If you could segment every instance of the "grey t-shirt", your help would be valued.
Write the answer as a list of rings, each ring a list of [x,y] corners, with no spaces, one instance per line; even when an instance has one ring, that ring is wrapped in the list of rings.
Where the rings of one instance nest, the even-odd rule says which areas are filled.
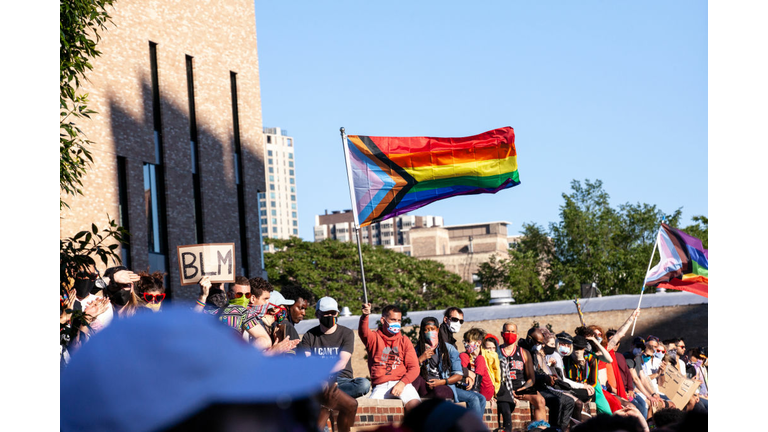
[[[317,356],[325,358],[338,358],[341,352],[343,351],[353,354],[354,350],[354,334],[352,329],[338,325],[336,331],[331,334],[325,334],[320,330],[320,326],[315,327],[306,332],[297,348],[297,353],[304,352],[308,352],[313,356]],[[339,377],[352,379],[354,378],[350,358],[345,367],[337,373]]]

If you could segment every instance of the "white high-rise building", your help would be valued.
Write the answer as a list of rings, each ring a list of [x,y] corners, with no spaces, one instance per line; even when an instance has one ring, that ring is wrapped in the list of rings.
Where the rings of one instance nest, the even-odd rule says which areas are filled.
[[[264,128],[264,158],[266,189],[260,196],[260,217],[262,238],[268,237],[282,239],[286,239],[299,234],[294,151],[294,140],[282,128]],[[265,252],[274,252],[274,246],[264,247]]]

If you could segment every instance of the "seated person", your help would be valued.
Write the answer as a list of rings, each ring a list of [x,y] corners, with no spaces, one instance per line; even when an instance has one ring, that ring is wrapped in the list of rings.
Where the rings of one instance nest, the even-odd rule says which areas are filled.
[[[409,339],[400,333],[402,312],[397,306],[391,305],[385,307],[382,311],[382,316],[380,320],[380,328],[374,332],[368,328],[368,319],[371,312],[371,304],[367,303],[363,305],[358,330],[358,334],[367,351],[369,369],[373,387],[370,398],[375,399],[387,399],[398,398],[403,401],[406,412],[420,404],[420,398],[412,383],[419,376],[419,365],[417,356],[413,345]]]
[[[544,409],[546,405],[544,399],[534,387],[535,383],[535,375],[531,353],[517,345],[517,326],[513,323],[508,322],[503,325],[502,332],[504,343],[501,347],[501,355],[500,359],[502,382],[501,387],[496,396],[497,404],[502,415],[503,427],[505,431],[511,430],[511,413],[515,406],[518,399],[528,401],[532,406],[534,421],[529,427],[549,427]]]
[[[602,392],[602,389],[597,377],[598,365],[598,361],[612,362],[610,356],[593,336],[586,338],[581,335],[576,335],[573,339],[573,352],[568,356],[563,358],[564,370],[565,376],[571,380],[584,384],[594,389],[594,400],[597,406],[598,413],[612,414],[612,411]],[[587,344],[592,344],[593,352],[586,352]]]
[[[416,352],[420,368],[419,376],[414,380],[413,384],[420,396],[454,401],[456,397],[455,392],[455,384],[463,379],[462,370],[456,349],[450,344],[445,344],[443,333],[439,331],[438,320],[434,317],[424,317],[419,328],[419,338],[416,348]]]
[[[331,387],[321,395],[321,404],[327,408],[339,411],[338,419],[339,429],[343,432],[349,431],[354,424],[356,411],[358,405],[355,398],[364,395],[371,386],[366,378],[354,378],[352,370],[351,359],[354,349],[354,334],[352,330],[337,324],[338,312],[338,304],[332,297],[322,297],[316,305],[316,315],[319,319],[319,325],[307,331],[296,350],[304,353],[306,357],[313,356],[338,359],[331,371]],[[318,424],[321,428],[326,424],[329,414],[329,410],[321,410],[321,414],[318,420]]]
[[[499,341],[495,335],[487,334],[485,337],[483,342],[482,353],[489,371],[489,375],[494,386],[494,399],[496,393],[499,391],[501,383],[499,352]]]
[[[468,388],[478,392],[484,396],[487,401],[491,399],[495,396],[494,388],[486,362],[481,351],[482,343],[485,337],[485,332],[478,328],[472,328],[463,335],[465,351],[460,354],[461,366],[471,372],[473,376],[473,386]]]

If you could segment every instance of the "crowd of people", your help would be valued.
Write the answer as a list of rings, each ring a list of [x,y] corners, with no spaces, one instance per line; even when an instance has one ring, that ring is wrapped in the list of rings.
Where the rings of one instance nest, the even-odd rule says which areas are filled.
[[[266,279],[238,277],[231,284],[212,283],[207,276],[200,281],[200,294],[193,311],[214,317],[235,336],[266,356],[317,357],[334,361],[318,398],[321,407],[315,423],[322,430],[335,410],[337,431],[348,431],[354,426],[359,397],[402,400],[408,420],[422,422],[434,416],[433,411],[455,412],[437,401],[464,403],[469,416],[456,412],[469,429],[485,427],[482,423],[487,401],[495,400],[500,416],[500,430],[512,431],[512,414],[522,400],[530,403],[532,418],[527,430],[589,431],[598,424],[616,424],[628,431],[649,431],[649,427],[673,431],[684,421],[686,413],[704,413],[708,410],[707,352],[702,347],[687,349],[683,338],[661,340],[654,336],[633,338],[631,350],[620,354],[616,351],[641,309],[635,310],[618,329],[605,330],[596,324],[556,333],[547,328],[534,326],[519,337],[516,322],[504,323],[498,336],[475,327],[464,332],[460,345],[456,337],[464,323],[464,312],[458,307],[448,307],[440,317],[429,316],[420,321],[416,344],[402,332],[402,311],[395,305],[384,306],[374,332],[369,322],[372,304],[363,304],[357,330],[367,354],[368,377],[355,376],[352,366],[355,342],[353,330],[338,324],[339,308],[333,297],[316,298],[310,291],[298,286],[286,286],[277,291]],[[100,275],[93,266],[84,266],[66,275],[61,297],[61,364],[64,369],[75,351],[115,320],[139,314],[162,312],[166,291],[161,273],[135,273],[124,267],[112,267]],[[676,368],[681,374],[702,383],[686,406],[677,407],[663,391],[666,368]],[[303,320],[309,307],[314,307],[318,325],[299,335],[295,326]],[[587,403],[595,402],[598,415],[592,418]],[[381,430],[405,430],[392,425]],[[439,430],[435,424],[422,430]]]

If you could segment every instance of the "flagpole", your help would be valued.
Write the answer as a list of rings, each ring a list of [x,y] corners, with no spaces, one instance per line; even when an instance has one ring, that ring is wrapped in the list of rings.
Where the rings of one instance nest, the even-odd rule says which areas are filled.
[[[347,138],[344,127],[341,127],[340,130],[345,159],[352,209],[354,219],[353,224],[357,243],[362,282],[363,286],[364,304],[368,303],[367,287],[365,277],[363,259],[361,245],[361,237],[356,202],[354,191],[352,172],[347,143]]]
[[[658,244],[661,227],[657,233],[657,237],[654,246],[651,258],[648,265],[644,278],[642,289],[637,308],[639,308],[642,301],[643,295],[645,288],[645,278],[647,276],[652,264]],[[637,317],[634,318],[631,336],[633,336],[637,320]]]

